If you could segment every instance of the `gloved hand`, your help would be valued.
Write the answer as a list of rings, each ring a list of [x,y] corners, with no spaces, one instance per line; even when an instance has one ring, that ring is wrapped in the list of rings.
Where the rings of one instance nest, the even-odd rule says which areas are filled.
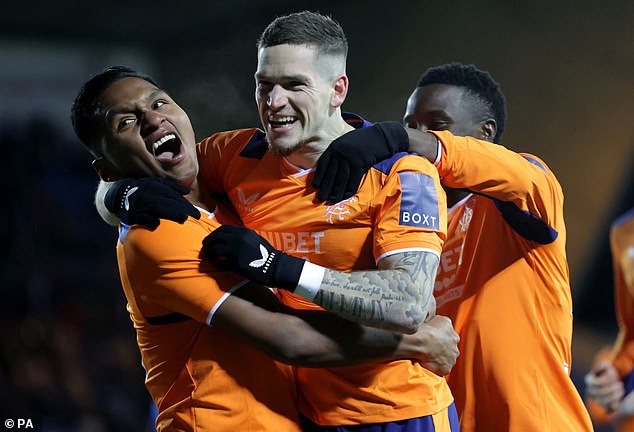
[[[409,148],[409,140],[406,130],[398,121],[388,121],[374,124],[368,127],[356,129],[343,135],[332,142],[318,160],[314,179],[312,185],[319,190],[317,196],[320,201],[327,201],[335,203],[353,196],[357,191],[363,175],[375,164],[394,155],[399,152],[406,152]]]
[[[223,225],[203,239],[203,253],[212,261],[216,261],[227,268],[240,274],[257,283],[270,287],[277,287],[293,292],[297,286],[306,260],[291,256],[273,248],[265,239],[249,228],[229,225]]]
[[[139,224],[153,230],[159,226],[161,218],[172,220],[183,224],[189,216],[200,219],[200,211],[183,196],[189,193],[190,189],[177,183],[173,180],[166,178],[152,177],[137,179],[122,179],[115,182],[105,195],[105,206],[110,212],[115,214],[124,223],[130,225]]]

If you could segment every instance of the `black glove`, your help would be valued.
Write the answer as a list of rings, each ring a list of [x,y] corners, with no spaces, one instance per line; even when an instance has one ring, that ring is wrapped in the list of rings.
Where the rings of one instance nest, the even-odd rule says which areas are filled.
[[[203,239],[203,252],[210,260],[219,262],[223,266],[244,276],[254,282],[270,287],[277,287],[293,292],[298,285],[305,261],[304,259],[291,256],[273,248],[265,239],[249,228],[229,225],[223,225]]]
[[[189,215],[199,220],[201,212],[183,197],[189,193],[190,189],[177,183],[173,180],[166,178],[152,177],[137,179],[122,179],[115,182],[105,195],[105,205],[108,210],[116,215],[124,223],[130,225],[139,224],[153,230],[159,226],[161,218],[172,220],[183,224]]]
[[[399,122],[389,121],[375,124],[369,127],[357,129],[347,133],[333,141],[318,160],[315,176],[312,185],[319,190],[317,197],[320,201],[327,201],[335,203],[352,196],[356,193],[364,173],[377,163],[394,155],[399,152],[406,152],[409,148],[409,140],[406,130]]]

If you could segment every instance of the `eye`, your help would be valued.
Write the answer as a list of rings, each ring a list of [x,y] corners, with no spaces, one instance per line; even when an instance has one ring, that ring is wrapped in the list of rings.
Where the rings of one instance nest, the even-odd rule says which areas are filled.
[[[258,90],[264,90],[268,89],[272,87],[272,83],[268,81],[261,80],[257,82],[257,86]]]
[[[124,129],[128,126],[136,121],[136,117],[125,117],[120,119],[117,123],[117,130],[120,131]]]
[[[291,89],[303,86],[304,84],[302,81],[294,80],[287,82],[285,85],[286,88]]]
[[[160,99],[156,101],[155,101],[152,106],[153,109],[157,109],[162,107],[163,106],[167,104],[167,101]]]
[[[429,129],[439,131],[443,130],[447,130],[449,126],[448,122],[444,121],[435,121],[429,124]]]

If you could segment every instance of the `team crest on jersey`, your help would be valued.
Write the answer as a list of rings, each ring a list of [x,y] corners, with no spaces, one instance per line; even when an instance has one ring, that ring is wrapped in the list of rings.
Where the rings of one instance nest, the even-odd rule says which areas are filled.
[[[238,206],[243,210],[249,213],[253,212],[253,208],[250,206],[260,197],[260,193],[255,193],[249,196],[248,197],[242,189],[240,187],[236,188],[238,200]]]
[[[433,178],[425,174],[414,172],[400,172],[399,176],[402,192],[399,224],[405,226],[412,226],[436,230],[440,229],[438,198],[435,185]]]
[[[348,207],[348,204],[356,202],[357,198],[354,196],[347,199],[339,202],[333,205],[327,206],[324,216],[329,223],[332,224],[334,223],[333,218],[340,221],[345,220],[345,216],[351,213]]]
[[[473,213],[473,209],[469,206],[465,206],[464,209],[462,216],[459,221],[459,225],[460,229],[462,232],[466,232],[467,229],[472,218]]]

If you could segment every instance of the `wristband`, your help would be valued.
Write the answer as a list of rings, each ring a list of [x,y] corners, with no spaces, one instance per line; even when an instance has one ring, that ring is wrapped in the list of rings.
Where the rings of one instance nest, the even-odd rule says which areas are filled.
[[[441,159],[442,151],[442,144],[439,138],[435,134],[431,134],[436,138],[437,146],[437,154],[436,158],[433,162],[433,163],[436,167],[439,163]]]
[[[303,267],[297,287],[294,292],[307,300],[312,302],[321,286],[326,269],[318,265],[306,261]]]

